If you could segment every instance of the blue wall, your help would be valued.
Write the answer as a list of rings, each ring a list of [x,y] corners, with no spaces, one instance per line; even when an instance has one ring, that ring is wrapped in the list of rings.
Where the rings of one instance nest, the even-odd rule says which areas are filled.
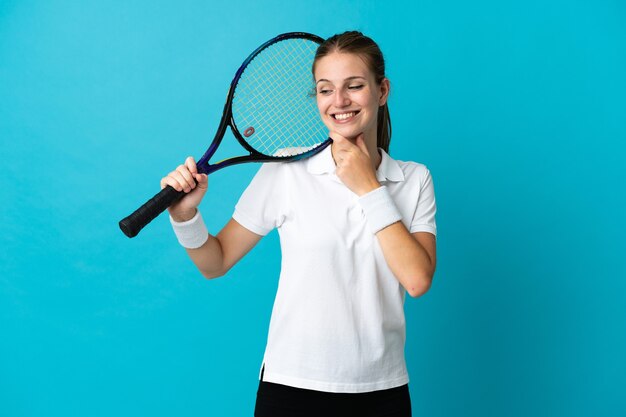
[[[621,1],[420,1],[416,2],[278,1],[167,2],[155,1],[5,1],[0,1],[0,185],[3,192],[0,226],[0,416],[250,416],[252,411],[280,261],[277,235],[268,236],[223,279],[203,281],[177,243],[164,216],[133,240],[128,239],[117,229],[117,221],[157,189],[159,178],[190,154],[199,156],[215,131],[230,78],[244,57],[258,44],[283,31],[308,31],[324,36],[356,27],[376,39],[386,54],[393,92],[390,101],[394,131],[391,155],[427,164],[433,174],[438,204],[438,268],[432,290],[420,299],[407,299],[407,353],[414,416],[576,416],[626,415],[626,298],[624,157],[626,134],[626,5]],[[228,220],[238,197],[258,167],[240,166],[214,174],[202,210],[214,234]],[[235,154],[239,148],[231,142],[223,154]]]

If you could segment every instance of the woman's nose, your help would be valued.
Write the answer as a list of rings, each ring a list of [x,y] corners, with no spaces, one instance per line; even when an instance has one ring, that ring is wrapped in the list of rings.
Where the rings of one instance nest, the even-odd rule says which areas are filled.
[[[348,106],[350,103],[349,97],[347,95],[342,89],[337,89],[336,92],[335,96],[334,105],[337,107],[341,107]]]

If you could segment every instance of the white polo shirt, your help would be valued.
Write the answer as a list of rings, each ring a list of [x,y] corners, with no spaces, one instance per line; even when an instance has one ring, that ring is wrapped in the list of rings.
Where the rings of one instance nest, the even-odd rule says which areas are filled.
[[[278,228],[282,253],[282,262],[278,288],[273,308],[264,358],[264,381],[319,391],[353,393],[386,389],[404,385],[409,381],[404,357],[405,331],[404,303],[405,291],[386,263],[377,238],[369,229],[357,196],[346,187],[335,174],[335,164],[329,147],[317,155],[304,161],[263,164],[237,204],[232,218],[255,234],[264,235]],[[387,187],[402,216],[402,221],[411,233],[421,231],[436,234],[434,188],[428,168],[420,163],[396,161],[380,149],[382,157],[377,173],[378,181]]]

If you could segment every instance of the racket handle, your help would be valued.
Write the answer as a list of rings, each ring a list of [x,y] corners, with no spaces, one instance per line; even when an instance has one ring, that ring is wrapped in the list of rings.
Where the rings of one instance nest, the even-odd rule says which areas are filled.
[[[168,185],[134,212],[119,222],[119,226],[123,233],[130,238],[136,236],[140,231],[144,227],[165,210],[173,203],[185,195],[184,191],[178,191]]]

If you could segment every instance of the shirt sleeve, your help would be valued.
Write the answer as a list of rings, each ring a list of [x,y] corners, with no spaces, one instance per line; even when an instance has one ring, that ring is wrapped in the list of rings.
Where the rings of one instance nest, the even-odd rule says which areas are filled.
[[[280,226],[285,217],[281,215],[281,210],[283,206],[283,201],[284,193],[280,192],[279,163],[264,163],[258,171],[248,186],[244,191],[237,203],[232,218],[247,229],[259,235],[264,236],[273,229]]]
[[[429,170],[426,168],[426,173],[422,179],[418,201],[411,223],[410,231],[411,233],[420,232],[429,232],[436,236],[437,231],[435,218],[436,210],[436,205],[433,181]]]

